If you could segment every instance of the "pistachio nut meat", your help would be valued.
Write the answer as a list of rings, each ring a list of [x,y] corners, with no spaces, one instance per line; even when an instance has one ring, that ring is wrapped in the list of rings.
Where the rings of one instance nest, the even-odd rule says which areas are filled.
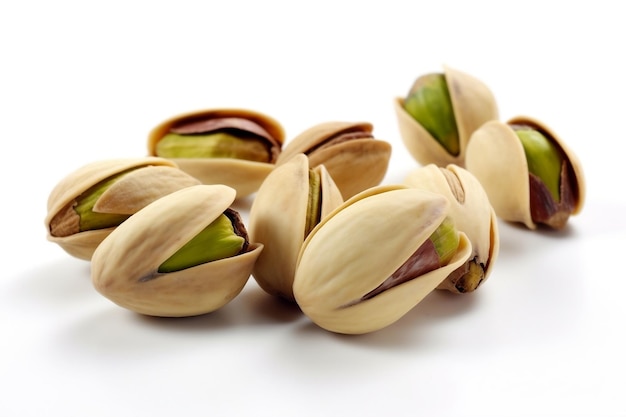
[[[376,139],[373,133],[373,124],[366,122],[348,122],[333,121],[317,124],[307,129],[288,142],[278,158],[277,165],[281,165],[297,154],[303,153],[309,157],[311,168],[323,164],[331,175],[345,200],[366,189],[380,184],[386,174],[391,154],[391,145],[385,141]]]
[[[113,231],[96,250],[92,259],[92,281],[98,292],[120,306],[144,315],[171,317],[192,316],[211,312],[222,307],[239,294],[248,280],[254,263],[264,246],[250,242],[244,225],[239,214],[230,207],[235,198],[236,190],[224,185],[205,185],[201,184],[182,189],[166,196],[146,206]]]
[[[272,117],[252,110],[232,108],[201,110],[178,115],[162,122],[151,130],[148,139],[148,155],[163,157],[174,161],[184,171],[197,178],[204,184],[222,184],[230,186],[237,191],[237,198],[244,197],[256,191],[264,179],[274,167],[281,150],[284,139],[284,131],[282,125]]]
[[[293,288],[296,301],[303,312],[317,325],[332,332],[351,334],[360,334],[379,330],[397,321],[440,285],[450,273],[466,263],[471,253],[471,246],[465,234],[457,230],[449,214],[449,203],[445,197],[431,192],[401,185],[375,186],[346,201],[323,219],[306,238],[299,254]]]
[[[422,165],[435,164],[442,167],[452,164],[464,167],[466,150],[472,133],[487,121],[499,119],[498,108],[493,94],[486,84],[469,74],[444,66],[444,73],[433,73],[425,74],[417,78],[405,97],[395,97],[394,106],[401,138],[405,146],[414,159]]]
[[[95,249],[112,230],[133,214],[153,201],[179,189],[199,184],[198,180],[177,168],[176,164],[163,158],[150,157],[99,160],[88,164],[77,169],[58,182],[49,195],[45,220],[48,240],[57,244],[69,254],[80,259],[90,260]]]
[[[409,186],[434,192],[442,195],[450,202],[449,216],[454,220],[457,229],[466,234],[471,244],[472,252],[467,262],[449,275],[437,288],[457,293],[468,293],[477,289],[490,275],[499,253],[499,236],[497,218],[493,208],[484,189],[476,177],[467,170],[456,165],[451,164],[444,168],[431,164],[420,167],[410,171],[403,183]]]
[[[342,196],[323,164],[311,169],[307,156],[303,154],[297,154],[288,161],[277,167],[265,180],[257,193],[250,209],[249,218],[249,232],[252,240],[265,246],[254,267],[252,273],[259,286],[269,294],[293,301],[294,297],[292,288],[298,254],[306,237],[319,221],[343,202]]]
[[[564,141],[542,122],[526,116],[517,116],[505,123],[494,121],[485,124],[473,134],[467,154],[467,169],[475,175],[483,186],[498,216],[506,221],[522,223],[530,229],[536,229],[539,224],[558,230],[564,228],[571,216],[579,213],[583,207],[585,195],[585,181],[581,163]]]

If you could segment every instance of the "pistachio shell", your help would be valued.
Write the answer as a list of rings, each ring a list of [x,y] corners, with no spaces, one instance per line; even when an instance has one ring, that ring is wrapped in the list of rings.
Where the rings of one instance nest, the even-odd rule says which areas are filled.
[[[454,270],[465,262],[470,255],[471,247],[465,235],[461,232],[459,249],[448,265],[391,288],[365,301],[352,303],[376,288],[405,262],[432,234],[439,226],[447,215],[449,203],[444,197],[427,191],[398,186],[373,187],[353,197],[324,218],[307,238],[300,252],[293,289],[297,303],[305,314],[321,327],[334,332],[345,333],[364,333],[378,330],[398,320],[432,291]]]
[[[544,123],[534,118],[527,116],[517,116],[510,119],[507,123],[510,124],[526,124],[540,131],[547,137],[555,142],[562,151],[567,159],[575,177],[574,181],[577,187],[577,193],[576,202],[572,214],[578,214],[583,209],[586,193],[586,184],[581,162],[575,153],[569,147],[566,142],[549,127]]]
[[[277,161],[277,165],[283,164],[296,154],[303,153],[309,157],[311,166],[324,165],[337,185],[344,199],[349,198],[359,192],[376,185],[380,184],[386,174],[391,153],[391,145],[385,141],[374,139],[372,132],[373,125],[366,122],[326,122],[312,126],[291,140],[285,147]],[[362,133],[364,137],[358,137],[323,146],[329,141],[343,134]]]
[[[176,317],[203,314],[216,310],[230,301],[242,290],[250,275],[254,262],[262,250],[262,245],[252,243],[244,254],[202,264],[175,272],[159,273],[158,268],[162,263],[226,210],[235,198],[235,189],[222,185],[196,185],[178,191],[162,198],[145,207],[115,229],[96,250],[92,259],[92,280],[95,287],[100,293],[122,307],[147,315]]]
[[[444,66],[444,73],[447,81],[459,135],[460,151],[458,155],[451,155],[441,144],[404,109],[404,98],[398,96],[393,102],[401,137],[407,149],[417,162],[423,165],[432,163],[443,167],[449,164],[453,164],[463,167],[465,163],[465,153],[472,133],[487,121],[498,119],[499,115],[494,96],[488,87],[482,82],[469,74]]]
[[[198,185],[199,181],[180,170],[162,166],[151,166],[133,171],[132,175],[127,175],[121,178],[105,191],[93,207],[93,211],[104,213],[134,214],[139,210],[170,191],[177,190],[184,186]],[[128,196],[134,196],[130,200]]]
[[[47,204],[47,214],[45,219],[48,240],[58,244],[69,254],[80,259],[89,260],[98,244],[112,232],[113,228],[85,231],[63,237],[53,236],[50,232],[50,225],[57,213],[86,191],[96,184],[119,173],[130,171],[103,193],[94,206],[94,211],[105,213],[132,214],[149,203],[176,190],[192,185],[199,184],[199,181],[179,170],[174,162],[161,158],[153,157],[143,157],[141,158],[115,159],[96,161],[82,166],[61,180],[50,193]]]
[[[237,198],[243,198],[257,191],[264,180],[275,167],[273,164],[235,159],[221,158],[202,159],[198,158],[176,158],[171,159],[182,168],[185,172],[194,177],[199,179],[203,184],[222,184],[230,186],[236,190],[237,194]]]
[[[298,154],[279,166],[268,176],[256,195],[250,210],[249,230],[251,241],[263,244],[265,248],[255,264],[252,274],[262,289],[270,294],[290,300],[294,299],[292,287],[298,253],[304,241],[307,210],[309,202],[309,161],[304,154]],[[323,165],[317,167],[321,178],[321,218],[325,216],[343,201],[338,189]]]
[[[256,191],[262,182],[274,167],[274,163],[257,162],[231,158],[171,158],[182,170],[195,177],[205,184],[224,184],[230,186],[236,190],[238,199],[244,197]],[[278,121],[264,114],[252,110],[233,108],[226,108],[222,109],[207,109],[181,114],[164,121],[152,129],[148,137],[148,155],[156,155],[157,143],[175,126],[187,121],[201,120],[207,118],[235,117],[248,119],[259,125],[272,137],[279,153],[284,140],[284,130]]]
[[[450,203],[450,215],[454,221],[458,230],[466,234],[472,246],[472,251],[469,261],[476,260],[479,264],[484,266],[484,277],[479,285],[487,279],[491,273],[499,251],[499,236],[497,220],[495,212],[484,189],[476,177],[467,170],[455,165],[449,165],[445,168],[441,168],[433,164],[415,169],[408,174],[404,183],[409,186],[435,192],[445,197]],[[475,290],[477,288],[459,288],[455,282],[459,277],[452,275],[440,285],[438,289],[446,289],[453,292],[466,292]]]
[[[576,214],[580,212],[584,203],[585,193],[585,182],[581,164],[576,156],[562,140],[544,124],[532,118],[524,116],[517,116],[505,123],[497,121],[488,122],[473,134],[467,153],[467,169],[476,176],[483,186],[496,213],[503,220],[522,223],[532,230],[538,226],[532,219],[530,204],[529,170],[523,146],[515,131],[511,128],[510,124],[525,124],[531,126],[544,133],[547,138],[555,142],[563,152],[568,162],[568,167],[573,175],[572,181],[575,185],[574,206],[571,214]]]

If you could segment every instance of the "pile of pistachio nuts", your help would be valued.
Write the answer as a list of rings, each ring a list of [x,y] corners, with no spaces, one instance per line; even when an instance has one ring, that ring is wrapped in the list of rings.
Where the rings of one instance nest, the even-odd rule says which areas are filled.
[[[583,207],[585,188],[581,165],[568,146],[543,123],[530,117],[516,117],[501,123],[494,96],[485,84],[469,75],[445,66],[444,71],[418,77],[406,96],[393,100],[401,141],[418,164],[401,184],[382,185],[391,157],[391,144],[374,136],[372,123],[330,121],[313,126],[286,142],[282,124],[268,115],[248,109],[218,108],[178,115],[152,128],[147,138],[147,156],[91,162],[79,168],[61,180],[49,194],[46,219],[47,237],[73,256],[90,262],[94,289],[118,305],[143,315],[181,317],[210,313],[227,304],[241,292],[251,276],[270,295],[296,304],[311,321],[330,332],[358,334],[379,330],[397,321],[432,291],[443,290],[461,294],[473,292],[489,278],[497,259],[499,246],[498,220],[521,223],[531,230],[538,227],[560,229]],[[232,203],[247,196],[252,199],[246,225]]]

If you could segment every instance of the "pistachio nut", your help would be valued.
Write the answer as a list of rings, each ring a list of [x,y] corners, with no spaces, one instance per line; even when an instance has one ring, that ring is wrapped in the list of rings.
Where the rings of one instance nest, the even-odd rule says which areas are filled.
[[[134,213],[156,199],[182,188],[199,184],[198,180],[178,169],[174,163],[163,158],[151,157],[103,160],[90,163],[79,168],[62,179],[52,190],[47,200],[47,214],[45,220],[48,240],[58,244],[69,254],[80,259],[89,260],[95,249],[112,230]]]
[[[581,165],[577,157],[557,135],[543,123],[526,116],[511,118],[507,123],[493,121],[485,124],[473,134],[467,153],[467,167],[481,182],[497,215],[505,221],[520,222],[530,229],[535,229],[539,223],[554,229],[562,229],[566,224],[570,216],[580,213],[584,202],[585,192],[585,182]]]
[[[148,151],[150,155],[163,157],[175,161],[182,170],[197,178],[204,184],[222,184],[230,186],[236,190],[238,198],[246,196],[256,191],[264,179],[274,167],[284,140],[284,132],[280,123],[267,115],[255,111],[244,109],[229,108],[202,110],[178,115],[167,120],[154,127],[148,136]]]
[[[466,149],[472,133],[487,121],[499,119],[498,110],[493,94],[483,82],[468,74],[445,66],[443,73],[426,74],[417,78],[406,97],[397,97],[393,102],[401,137],[407,149],[414,159],[422,165],[435,164],[442,167],[453,164],[464,167]]]
[[[300,133],[287,144],[278,158],[277,165],[281,165],[297,154],[304,153],[309,157],[311,168],[324,164],[345,199],[349,198],[359,192],[376,185],[380,184],[386,174],[391,154],[391,145],[386,141],[374,139],[373,130],[373,124],[365,122],[325,122],[313,126]]]
[[[305,239],[316,224],[331,211],[343,202],[341,194],[323,164],[311,169],[308,158],[303,154],[298,154],[271,172],[259,189],[252,204],[249,215],[249,231],[252,241],[264,244],[264,248],[253,269],[253,276],[261,288],[270,294],[292,301],[294,297],[292,288],[298,254]]]
[[[430,164],[415,169],[409,173],[403,183],[409,186],[434,192],[446,197],[450,204],[449,215],[454,221],[458,230],[466,234],[471,244],[472,250],[471,255],[466,263],[453,272],[437,287],[456,293],[467,293],[476,290],[489,276],[496,261],[499,250],[499,235],[496,215],[484,189],[476,177],[467,170],[452,164],[444,168]]]
[[[355,334],[371,332],[381,329],[397,321],[444,281],[448,275],[466,262],[471,254],[471,246],[465,234],[457,231],[449,214],[449,202],[443,196],[427,191],[399,185],[373,187],[346,201],[323,219],[306,238],[299,255],[293,287],[295,298],[302,311],[319,326],[333,332]]]
[[[170,194],[146,206],[113,231],[96,250],[92,259],[92,281],[97,291],[118,305],[141,314],[156,316],[177,317],[197,315],[214,311],[228,303],[241,291],[248,280],[254,263],[262,249],[263,245],[250,243],[244,226],[238,213],[229,208],[235,198],[236,190],[224,185],[195,185]]]

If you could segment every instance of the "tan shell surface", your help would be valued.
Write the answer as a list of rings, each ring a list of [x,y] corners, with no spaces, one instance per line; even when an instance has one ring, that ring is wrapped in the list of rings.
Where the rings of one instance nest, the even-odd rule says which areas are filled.
[[[237,193],[237,198],[242,198],[256,192],[260,185],[275,165],[271,163],[267,163],[227,158],[172,158],[181,169],[206,184],[222,184],[227,185],[235,189]],[[148,155],[156,155],[157,144],[169,131],[173,127],[183,122],[202,118],[239,117],[254,121],[260,125],[282,146],[285,135],[282,125],[275,119],[262,113],[247,109],[233,108],[226,108],[222,109],[208,109],[190,112],[178,115],[164,121],[152,129],[148,137]]]
[[[366,189],[380,184],[386,175],[391,154],[391,144],[380,140],[365,139],[347,141],[328,148],[321,149],[313,153],[309,157],[312,166],[324,165],[336,184],[344,198],[349,198]]]
[[[277,167],[267,178],[256,195],[250,210],[249,221],[249,231],[251,241],[263,244],[265,248],[255,264],[252,274],[257,283],[268,293],[290,300],[294,299],[292,288],[298,254],[305,238],[306,217],[309,198],[309,160],[304,154],[297,154],[287,162]],[[321,183],[322,217],[342,202],[341,194],[323,166],[319,168]]]
[[[452,155],[425,129],[403,108],[404,97],[396,97],[393,104],[401,137],[406,148],[416,161],[423,165],[432,163],[444,167],[449,164],[453,164],[464,167],[466,150],[472,133],[486,122],[499,119],[499,113],[495,99],[490,89],[481,81],[470,75],[446,66],[444,72],[449,90],[459,134],[460,148],[459,155]]]
[[[327,140],[344,132],[359,131],[371,133],[373,129],[372,124],[365,122],[325,122],[314,126],[306,130],[289,142],[277,160],[277,165],[281,165],[298,153],[305,153],[309,158],[311,166],[315,167],[323,164],[326,168],[341,192],[343,198],[347,199],[366,189],[380,184],[386,174],[391,154],[391,145],[385,141],[371,138],[365,139],[353,139],[338,143],[331,146],[314,149]]]
[[[578,157],[560,137],[549,127],[544,123],[534,118],[527,116],[517,116],[508,120],[506,124],[526,124],[532,126],[537,130],[544,133],[545,136],[549,138],[558,145],[565,155],[569,162],[575,176],[574,180],[577,185],[577,189],[576,204],[572,213],[573,214],[578,214],[582,209],[584,205],[586,194],[586,182],[581,163]]]
[[[227,158],[173,158],[170,160],[178,165],[180,169],[207,185],[220,184],[226,185],[236,190],[236,198],[243,198],[257,191],[270,172],[275,168],[274,164],[237,159]]]
[[[461,144],[461,157],[463,158],[472,133],[486,122],[499,119],[499,113],[494,95],[485,83],[471,75],[444,65],[444,73],[446,78],[455,115]]]
[[[152,157],[143,158],[103,160],[86,165],[73,172],[58,183],[49,196],[48,205],[48,212],[45,220],[47,231],[47,239],[59,245],[70,255],[80,259],[87,260],[91,259],[93,253],[102,240],[108,236],[114,228],[86,231],[63,237],[58,237],[50,235],[50,223],[55,215],[64,207],[81,194],[97,183],[122,172],[135,168],[110,187],[100,198],[94,206],[94,211],[124,214],[132,214],[151,202],[176,190],[199,183],[196,179],[179,170],[173,162],[165,159]]]
[[[221,185],[196,185],[178,191],[160,199],[142,209],[113,231],[96,250],[92,259],[92,280],[95,287],[100,293],[122,307],[147,315],[176,317],[208,313],[222,307],[239,293],[249,278],[254,263],[262,249],[262,245],[252,244],[246,253],[228,258],[203,264],[172,273],[158,273],[158,266],[228,208],[235,198],[235,191],[229,187]]]
[[[188,121],[204,118],[238,117],[248,119],[255,122],[264,128],[279,144],[283,144],[285,134],[282,125],[275,119],[265,114],[253,110],[238,108],[217,108],[213,109],[204,109],[180,114],[172,117],[160,123],[151,130],[148,137],[148,151],[150,155],[156,155],[156,145],[170,130],[170,129],[178,124]]]
[[[137,169],[122,177],[108,188],[95,203],[93,208],[94,212],[106,213],[133,214],[150,203],[166,195],[183,188],[200,184],[198,180],[181,170],[166,166],[150,166],[143,168]]]
[[[176,164],[164,158],[152,157],[141,157],[139,158],[130,158],[110,159],[92,162],[79,168],[62,179],[53,189],[48,197],[47,206],[48,211],[45,221],[47,226],[51,219],[64,207],[74,199],[94,185],[112,176],[127,170],[143,166],[161,166],[176,167]]]
[[[499,251],[499,234],[496,214],[484,189],[476,177],[467,170],[455,165],[449,165],[445,168],[441,168],[433,164],[415,169],[408,174],[404,183],[409,186],[435,192],[445,197],[450,203],[450,215],[453,219],[458,230],[466,234],[472,246],[472,258],[476,256],[486,267],[484,280],[486,280],[491,272]],[[458,179],[459,190],[454,190],[444,174],[443,169],[448,171]]]
[[[94,252],[98,246],[115,228],[108,228],[103,229],[87,231],[64,237],[57,237],[53,236],[48,233],[47,239],[51,242],[58,244],[66,253],[76,258],[88,261],[92,258]]]
[[[584,204],[586,189],[585,179],[580,161],[567,145],[549,128],[541,122],[528,116],[516,116],[505,123],[499,122],[490,122],[476,131],[472,138],[467,156],[467,167],[479,180],[485,189],[498,216],[504,220],[514,222],[521,222],[531,229],[535,229],[537,225],[532,219],[530,204],[530,198],[529,173],[525,153],[521,142],[510,125],[515,124],[526,124],[541,132],[560,147],[568,160],[573,172],[576,185],[575,205],[572,214],[576,214],[580,212]]]
[[[328,216],[311,232],[300,252],[294,283],[294,294],[301,309],[313,322],[330,331],[342,333],[366,333],[380,329],[398,320],[441,283],[450,272],[467,260],[471,249],[466,237],[461,233],[461,247],[449,265],[397,286],[368,300],[351,304],[377,287],[410,257],[415,251],[433,232],[446,216],[449,204],[444,197],[427,191],[398,186],[382,186],[369,189],[347,201]]]
[[[324,165],[317,165],[314,169],[320,176],[321,189],[322,193],[321,206],[321,210],[320,216],[322,220],[327,216],[344,202],[344,199],[336,183]]]
[[[373,131],[373,125],[368,122],[356,122],[330,121],[317,124],[308,128],[292,139],[286,144],[277,161],[277,165],[284,163],[292,157],[300,153],[308,154],[314,148],[320,145],[330,138],[347,131],[362,131],[370,133]]]
[[[520,140],[508,124],[497,121],[491,121],[482,126],[473,134],[467,151],[466,162],[466,167],[481,183],[498,217],[508,221],[524,223],[529,229],[535,229],[536,225],[532,220],[530,206],[529,173],[525,153]]]

